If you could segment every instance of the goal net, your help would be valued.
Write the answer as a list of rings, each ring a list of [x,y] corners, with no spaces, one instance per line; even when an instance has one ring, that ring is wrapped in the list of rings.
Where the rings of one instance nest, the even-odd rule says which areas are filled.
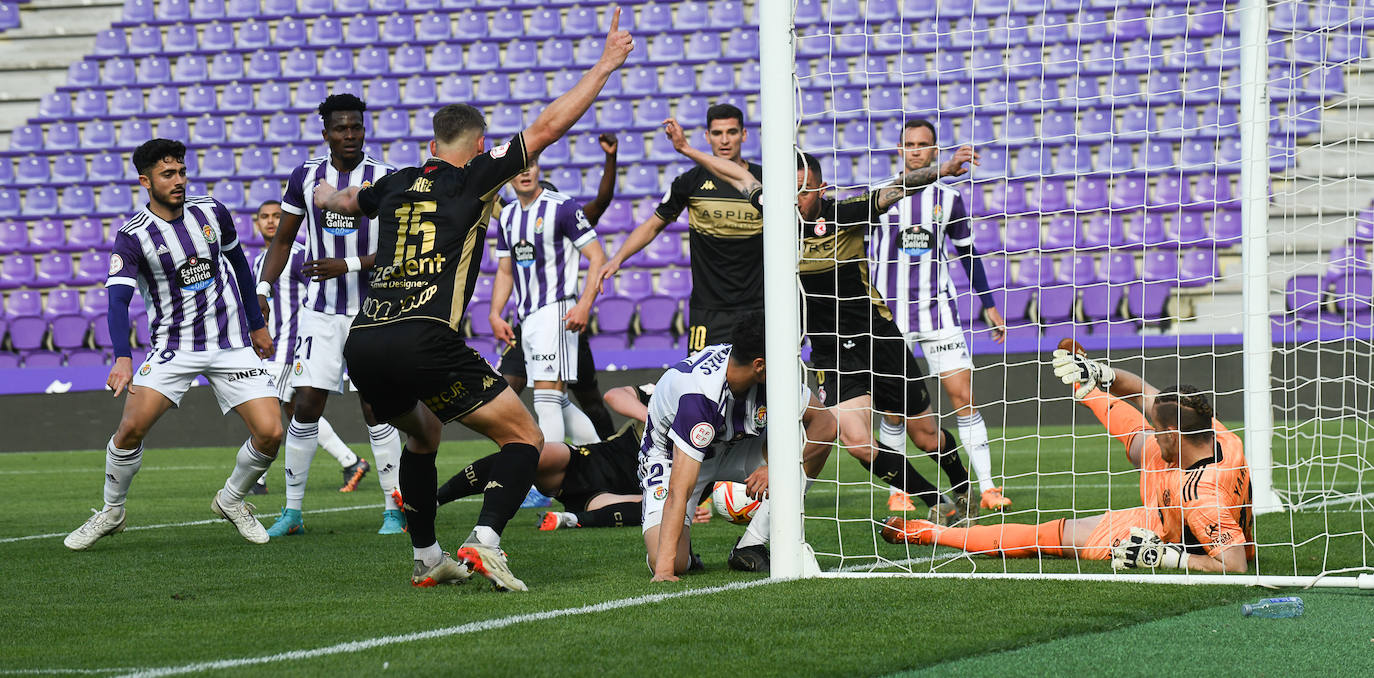
[[[1139,375],[1155,387],[1190,384],[1204,392],[1222,423],[1244,441],[1252,486],[1242,511],[1254,524],[1247,581],[1352,585],[1370,565],[1374,486],[1369,415],[1373,395],[1370,248],[1374,241],[1371,123],[1361,117],[1362,101],[1374,95],[1370,65],[1374,7],[1367,3],[1234,0],[760,0],[765,184],[792,181],[793,147],[818,157],[830,195],[843,200],[883,185],[908,168],[902,148],[929,131],[944,163],[960,145],[972,145],[981,157],[973,171],[891,209],[883,222],[865,226],[872,293],[884,299],[896,325],[944,370],[959,371],[937,329],[954,319],[972,355],[971,408],[964,407],[957,381],[925,380],[939,428],[949,429],[970,472],[971,505],[994,486],[1012,503],[999,512],[986,509],[960,526],[1001,526],[998,538],[966,538],[968,549],[883,538],[885,517],[928,518],[923,501],[902,512],[886,484],[841,446],[804,497],[802,560],[811,548],[822,574],[874,573],[1059,577],[1144,577],[1154,581],[1205,581],[1195,569],[1113,572],[1110,563],[1064,549],[1006,550],[1030,526],[1141,507],[1140,473],[1093,413],[1053,374],[1050,357],[1062,338],[1073,338],[1094,358]],[[814,264],[790,214],[765,213],[770,283],[794,291],[799,261]],[[838,363],[850,326],[802,346],[803,378],[820,393],[816,366]],[[955,497],[951,476],[913,442],[903,442],[906,459],[947,497]],[[769,298],[770,333],[793,316],[783,291]],[[903,371],[894,361],[874,360],[872,386]],[[854,252],[831,248],[836,289]],[[956,247],[971,241],[981,267],[966,266]],[[978,418],[987,432],[986,463],[972,463],[979,453]],[[769,15],[793,26],[770,37]],[[1006,330],[1001,334],[983,305],[995,305]],[[880,440],[879,413],[869,410],[873,440]],[[899,253],[883,264],[880,240]],[[774,541],[775,563],[792,546]],[[788,330],[795,345],[805,319]],[[838,293],[833,308],[854,302]]]

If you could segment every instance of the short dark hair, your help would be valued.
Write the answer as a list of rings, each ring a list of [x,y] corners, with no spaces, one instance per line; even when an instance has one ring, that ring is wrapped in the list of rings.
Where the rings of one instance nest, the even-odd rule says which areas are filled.
[[[367,108],[366,103],[352,93],[331,94],[317,107],[323,125],[327,127],[330,121],[330,117],[333,113],[355,111],[361,115]]]
[[[707,110],[706,121],[708,128],[712,122],[718,119],[734,119],[738,121],[741,127],[743,127],[745,120],[742,110],[733,104],[725,103],[711,105]]]
[[[903,131],[910,129],[924,128],[929,130],[932,137],[932,141],[938,142],[938,134],[935,126],[930,120],[923,118],[915,118],[911,119],[907,119],[903,126]]]
[[[255,212],[261,212],[265,207],[273,205],[281,205],[280,201],[276,200],[268,200],[261,203],[255,211]]]
[[[540,180],[538,183],[539,186],[544,189],[550,191],[557,192],[558,190],[556,186],[550,182],[546,180]]]
[[[765,356],[765,315],[763,311],[751,311],[738,317],[737,321],[732,330],[732,346],[730,354],[731,361],[739,365],[750,365],[754,360]]]
[[[482,113],[474,107],[466,104],[449,104],[439,109],[434,115],[432,121],[433,130],[435,139],[443,143],[449,143],[471,130],[475,129],[480,133],[485,132],[486,124]]]
[[[1177,430],[1186,437],[1196,442],[1208,442],[1214,438],[1213,424],[1214,410],[1204,394],[1193,385],[1181,384],[1167,387],[1155,396],[1155,415],[1162,426],[1167,426]]]
[[[133,152],[131,160],[139,176],[145,176],[164,159],[171,158],[178,162],[184,163],[186,148],[182,142],[174,140],[157,138],[143,143]]]
[[[814,155],[804,152],[799,151],[797,155],[797,164],[796,169],[799,171],[806,170],[809,176],[815,176],[818,181],[823,181],[823,177],[820,164],[818,160]]]

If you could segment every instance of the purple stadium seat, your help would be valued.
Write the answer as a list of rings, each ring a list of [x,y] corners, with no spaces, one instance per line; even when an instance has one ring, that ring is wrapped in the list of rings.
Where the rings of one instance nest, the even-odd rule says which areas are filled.
[[[86,163],[82,156],[64,154],[53,159],[51,175],[54,182],[65,183],[78,183],[86,179]]]
[[[598,353],[612,351],[626,350],[629,346],[629,338],[627,333],[619,332],[604,332],[604,331],[589,337],[589,345],[594,352]]]
[[[197,176],[202,178],[213,179],[235,175],[235,159],[232,151],[216,148],[205,152],[198,169]]]
[[[285,112],[280,112],[270,117],[265,133],[265,139],[270,142],[285,142],[296,141],[301,138],[301,125],[300,116],[289,114]]]
[[[235,83],[224,87],[221,100],[222,108],[227,111],[251,110],[255,108],[253,91],[251,87]],[[259,124],[259,135],[260,133],[260,122]]]
[[[1178,270],[1179,286],[1201,286],[1209,284],[1215,280],[1219,274],[1218,266],[1214,251],[1210,248],[1194,248],[1183,253],[1181,263]]]
[[[402,42],[418,37],[419,42],[428,43],[438,43],[449,39],[452,35],[452,26],[449,16],[429,13],[420,17],[418,31],[410,26],[411,21],[399,15],[388,18],[382,28],[383,38],[390,42]],[[414,34],[413,37],[403,39],[395,36]]]
[[[69,349],[82,347],[90,322],[81,314],[81,301],[79,291],[71,289],[54,289],[48,293],[45,316],[51,327],[53,345],[59,349]]]
[[[1011,215],[1024,214],[1030,210],[1026,200],[1026,183],[1019,181],[995,182],[988,204],[988,208],[992,214],[1004,214]]]
[[[499,70],[503,65],[499,49],[492,43],[479,43],[471,46],[466,56],[466,65],[468,70],[476,73]],[[456,61],[460,52],[457,48],[453,48],[453,56],[449,56],[445,50],[447,46],[440,46],[431,55],[431,67],[435,68],[435,64],[443,64],[447,67],[456,67],[460,62]]]
[[[216,90],[210,86],[195,86],[187,90],[181,104],[182,109],[187,112],[206,113],[213,111],[218,112],[219,108]]]
[[[134,84],[137,80],[137,74],[134,62],[130,59],[122,57],[115,57],[104,62],[101,72],[100,83],[107,86],[118,86]]]
[[[283,76],[294,79],[314,76],[317,71],[317,63],[316,54],[312,51],[306,51],[300,48],[295,48],[286,54],[282,71]]]
[[[280,148],[277,152],[273,165],[273,174],[288,175],[311,157],[309,150],[301,147],[288,145]]]
[[[1026,256],[1019,261],[1014,287],[1033,288],[1048,287],[1056,284],[1058,279],[1054,259],[1048,256]]]
[[[67,93],[61,92],[54,92],[43,95],[40,101],[39,112],[40,116],[51,118],[60,118],[70,116],[72,112],[72,103],[71,98]]]
[[[0,252],[11,252],[27,251],[29,247],[28,227],[23,223],[10,220],[0,221]]]
[[[65,352],[67,366],[72,367],[92,367],[101,366],[109,364],[107,358],[102,351],[76,348]]]
[[[1052,179],[1042,179],[1030,183],[1031,190],[1027,199],[1027,203],[1030,209],[1044,213],[1048,213],[1067,210],[1069,208],[1066,187],[1063,181]],[[1036,149],[1024,149],[1023,154],[1028,150]]]
[[[62,367],[63,354],[54,351],[38,350],[23,353],[24,359],[24,367],[32,369],[38,369]]]
[[[76,264],[76,269],[72,280],[72,284],[83,285],[89,285],[103,282],[108,276],[109,255],[103,251],[99,250],[85,253],[80,256]]]
[[[651,272],[644,270],[627,270],[615,279],[614,296],[623,297],[636,300],[645,298],[655,294],[653,284]],[[662,236],[658,239],[666,237],[676,237],[674,236]]]
[[[1144,251],[1141,278],[1147,282],[1177,282],[1179,278],[1179,259],[1176,251],[1172,249],[1153,249]]]
[[[1147,201],[1147,207],[1154,208],[1168,208],[1173,209],[1190,206],[1194,202],[1190,187],[1186,179],[1178,175],[1170,174],[1159,179],[1149,193]]]
[[[161,31],[154,27],[143,26],[131,29],[128,38],[128,46],[127,53],[135,55],[142,55],[159,53],[163,48]]]
[[[483,38],[488,36],[488,22],[485,14],[480,14],[469,11],[465,11],[457,16],[457,26],[454,34],[468,38]]]
[[[101,117],[106,114],[106,97],[103,91],[84,91],[76,94],[72,109],[77,116],[90,118]]]
[[[1338,246],[1332,249],[1329,255],[1325,277],[1328,283],[1334,282],[1337,278],[1348,275],[1352,272],[1367,272],[1372,269],[1363,245],[1354,244]],[[29,242],[34,242],[32,235]]]
[[[660,267],[684,265],[689,263],[683,253],[683,244],[681,238],[675,234],[668,234],[657,237],[644,249],[641,261],[653,267]]]
[[[1060,266],[1060,282],[1080,287],[1100,282],[1101,280],[1098,275],[1096,260],[1089,254],[1076,254],[1066,260],[1064,264]]]
[[[437,98],[446,101],[462,101],[473,98],[473,86],[471,77],[465,74],[457,73],[445,77],[439,84]]]
[[[437,99],[436,87],[434,78],[425,76],[415,75],[404,80],[401,96],[401,102],[410,105],[434,103]]]
[[[32,185],[48,183],[50,175],[50,169],[49,162],[46,156],[39,156],[29,155],[19,160],[14,182],[20,185]]]
[[[45,252],[62,248],[66,239],[63,224],[59,221],[48,219],[44,219],[32,223],[29,230],[27,251],[36,252]]]
[[[58,212],[65,214],[82,214],[92,212],[95,207],[95,195],[90,187],[77,184],[69,184],[62,190],[58,205]]]
[[[216,199],[230,209],[239,209],[245,207],[245,193],[243,184],[239,181],[230,179],[222,179],[213,185],[210,192]]]
[[[674,298],[685,299],[689,297],[692,286],[690,272],[685,269],[668,269],[660,271],[657,285],[659,293]]]
[[[510,81],[509,76],[503,73],[490,73],[481,77],[478,81],[474,96],[476,100],[487,102],[503,102],[509,100],[511,96]]]
[[[107,347],[111,345],[106,320],[108,309],[108,292],[103,286],[92,289],[87,289],[82,296],[81,314],[92,324],[94,330],[93,339],[96,347]]]
[[[598,302],[596,309],[596,321],[599,333],[626,333],[630,328],[636,305],[636,300],[623,297],[603,297]]]
[[[1004,257],[1000,256],[982,256],[981,259],[990,288],[996,289],[1005,287],[1010,277],[1008,260]]]
[[[1324,310],[1323,295],[1326,283],[1320,276],[1312,275],[1297,275],[1290,278],[1287,282],[1285,295],[1288,310],[1294,313],[1299,320],[1315,321]]]
[[[256,180],[250,183],[245,203],[245,207],[252,209],[269,200],[279,200],[283,193],[282,185],[278,180],[265,178]]]
[[[398,167],[408,167],[420,165],[423,161],[422,151],[416,143],[408,141],[398,141],[389,145],[385,156],[387,162]]]
[[[0,288],[9,289],[31,285],[35,277],[34,262],[32,257],[27,254],[10,254],[0,259]]]
[[[171,81],[178,83],[191,83],[202,82],[208,79],[209,75],[207,63],[204,56],[197,54],[184,54],[176,59],[171,74]]]
[[[1230,178],[1225,175],[1202,175],[1197,178],[1194,190],[1195,202],[1189,207],[1202,210],[1225,209],[1239,209],[1240,204],[1239,200],[1232,191]]]
[[[1205,223],[1204,214],[1200,212],[1182,211],[1175,214],[1175,238],[1181,246],[1186,247],[1206,246],[1211,245],[1212,240]]]
[[[212,145],[222,143],[226,140],[226,132],[223,119],[207,114],[195,119],[190,142],[197,145]]]
[[[210,53],[233,49],[235,45],[235,38],[233,29],[227,25],[219,22],[215,22],[203,27],[199,42],[199,51]]]
[[[25,194],[22,211],[25,216],[47,216],[55,214],[57,210],[57,197],[56,190],[49,186],[41,186],[28,189]]]
[[[1009,252],[1022,252],[1040,249],[1040,224],[1038,218],[1033,217],[1007,219],[1005,226],[1005,249]]]
[[[121,214],[130,210],[133,204],[133,195],[126,184],[109,184],[100,189],[97,202],[97,212],[104,214]]]
[[[258,115],[243,113],[231,119],[228,135],[229,142],[240,144],[246,144],[259,142],[263,140],[263,133],[262,120]]]
[[[1118,176],[1114,179],[1110,199],[1110,207],[1115,210],[1137,209],[1146,205],[1146,196],[1147,182],[1144,178]]]
[[[726,36],[724,55],[726,59],[733,61],[749,59],[757,59],[759,54],[757,31],[735,28]]]
[[[340,47],[332,47],[325,50],[321,58],[319,69],[319,75],[330,77],[340,77],[352,74],[353,70],[353,56],[350,50]]]
[[[79,217],[71,222],[67,229],[67,246],[69,250],[80,251],[100,248],[105,245],[104,230],[103,224],[97,219],[90,217]]]
[[[93,49],[93,54],[103,56],[121,55],[127,53],[128,49],[126,34],[122,29],[106,29],[97,32]]]

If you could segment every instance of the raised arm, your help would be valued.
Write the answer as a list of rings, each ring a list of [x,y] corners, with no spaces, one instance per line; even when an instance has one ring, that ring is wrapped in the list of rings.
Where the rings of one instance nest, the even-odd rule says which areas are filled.
[[[313,202],[316,207],[343,215],[356,217],[365,215],[358,202],[358,194],[362,188],[355,186],[351,186],[341,190],[336,189],[330,184],[322,182],[315,187]],[[278,231],[279,236],[282,231]]]
[[[944,165],[922,167],[905,173],[890,185],[879,188],[876,205],[880,211],[885,211],[905,197],[913,194],[944,176],[959,176],[967,172],[969,163],[975,166],[979,164],[979,155],[969,146],[961,146]]]
[[[606,156],[603,167],[603,171],[596,196],[583,207],[584,214],[589,222],[593,225],[598,224],[600,218],[604,213],[615,194],[617,162],[618,141],[614,135],[602,133],[599,137],[598,141]],[[597,280],[598,278],[589,275],[587,280]]]
[[[615,254],[608,259],[595,280],[598,295],[604,292],[606,282],[616,274],[625,261],[648,245],[667,226],[667,222],[657,214],[653,214],[630,233]],[[589,276],[588,281],[594,280]]]
[[[597,63],[590,67],[574,87],[553,101],[524,132],[524,142],[528,156],[536,154],[561,137],[576,123],[589,108],[613,72],[622,65],[634,47],[634,42],[629,33],[619,29],[620,8],[616,8],[613,13],[602,54]]]
[[[674,149],[678,152],[727,182],[742,194],[747,195],[762,185],[747,169],[733,162],[696,149],[689,144],[679,123],[673,118],[668,118],[663,123],[664,133],[672,142]]]

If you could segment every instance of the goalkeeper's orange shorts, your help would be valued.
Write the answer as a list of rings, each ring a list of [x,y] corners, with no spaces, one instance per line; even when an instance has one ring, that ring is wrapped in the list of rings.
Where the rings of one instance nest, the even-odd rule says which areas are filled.
[[[1149,529],[1160,534],[1163,530],[1155,512],[1143,507],[1138,508],[1107,511],[1089,537],[1086,546],[1079,550],[1078,555],[1079,559],[1098,560],[1111,560],[1111,548],[1129,538],[1131,527],[1140,527]]]

